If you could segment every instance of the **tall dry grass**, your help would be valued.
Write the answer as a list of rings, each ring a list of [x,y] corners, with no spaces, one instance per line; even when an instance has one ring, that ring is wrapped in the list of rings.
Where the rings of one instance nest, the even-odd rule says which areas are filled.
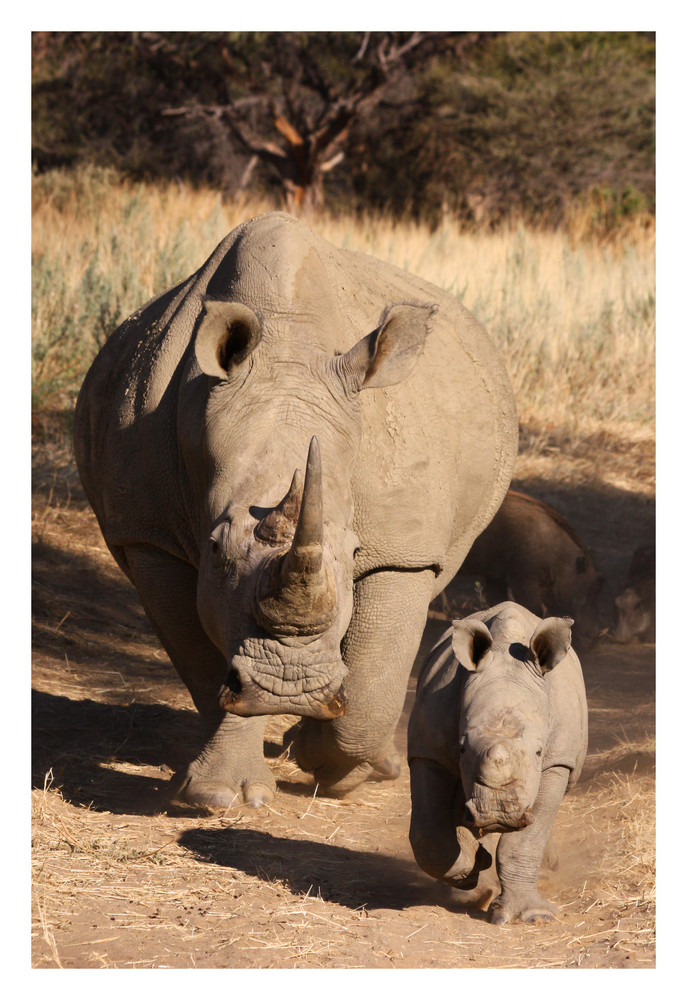
[[[563,231],[539,231],[516,225],[496,231],[470,232],[448,217],[438,229],[382,217],[359,218],[324,214],[307,221],[335,245],[370,253],[424,277],[457,296],[488,329],[502,352],[514,386],[521,421],[535,426],[564,428],[569,434],[592,433],[601,426],[623,435],[644,437],[653,433],[655,393],[655,243],[653,226],[630,228],[613,241],[583,238],[594,226],[578,213]],[[270,208],[266,203],[223,201],[216,192],[175,185],[124,184],[112,173],[90,170],[73,175],[57,171],[35,179],[33,213],[33,387],[35,408],[70,409],[88,365],[107,336],[126,316],[154,295],[196,270],[227,232],[243,220]]]

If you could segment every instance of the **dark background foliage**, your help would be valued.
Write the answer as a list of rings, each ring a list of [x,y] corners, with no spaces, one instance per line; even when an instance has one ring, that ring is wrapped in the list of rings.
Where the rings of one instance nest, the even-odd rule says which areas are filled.
[[[174,178],[216,187],[229,195],[248,190],[270,195],[292,208],[309,202],[347,211],[379,209],[436,221],[447,211],[479,223],[514,217],[557,225],[575,200],[592,197],[614,218],[655,208],[655,38],[648,32],[36,32],[33,36],[33,164],[36,171],[88,162],[116,168],[134,179]]]

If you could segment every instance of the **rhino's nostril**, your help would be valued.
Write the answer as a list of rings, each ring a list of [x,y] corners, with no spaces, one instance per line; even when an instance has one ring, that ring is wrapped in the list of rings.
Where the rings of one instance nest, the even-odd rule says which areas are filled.
[[[225,682],[224,687],[233,693],[240,694],[242,690],[242,686],[238,671],[234,668],[230,668]]]
[[[467,826],[473,826],[477,818],[474,801],[471,799],[466,802],[464,811],[463,824]]]

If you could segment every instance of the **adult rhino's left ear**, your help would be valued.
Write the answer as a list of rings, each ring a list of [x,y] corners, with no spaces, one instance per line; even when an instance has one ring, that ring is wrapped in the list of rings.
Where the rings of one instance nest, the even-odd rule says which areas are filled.
[[[551,617],[542,620],[535,630],[530,640],[530,648],[543,674],[553,669],[567,654],[571,647],[571,628],[574,619],[566,618]]]
[[[385,309],[375,330],[360,341],[349,351],[336,359],[342,377],[353,389],[374,388],[395,384],[406,378],[412,371],[421,353],[426,338],[431,328],[431,320],[437,310],[437,306],[430,304],[394,304]]]
[[[205,299],[203,303],[204,313],[195,336],[194,350],[199,367],[206,374],[223,380],[250,355],[260,341],[262,333],[259,319],[251,309],[241,303],[221,300]]]

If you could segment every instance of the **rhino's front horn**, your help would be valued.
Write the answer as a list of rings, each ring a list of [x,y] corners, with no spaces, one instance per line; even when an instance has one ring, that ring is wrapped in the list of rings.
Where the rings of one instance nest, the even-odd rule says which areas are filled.
[[[321,634],[332,625],[336,614],[336,586],[332,575],[324,563],[322,477],[320,452],[318,439],[313,436],[310,445],[299,515],[292,543],[285,554],[270,561],[259,584],[256,617],[263,628],[275,635],[312,635]]]
[[[322,566],[323,542],[323,509],[321,460],[318,438],[313,436],[310,444],[307,462],[305,478],[298,522],[292,544],[283,564],[282,574],[285,584],[290,577],[318,573]]]

